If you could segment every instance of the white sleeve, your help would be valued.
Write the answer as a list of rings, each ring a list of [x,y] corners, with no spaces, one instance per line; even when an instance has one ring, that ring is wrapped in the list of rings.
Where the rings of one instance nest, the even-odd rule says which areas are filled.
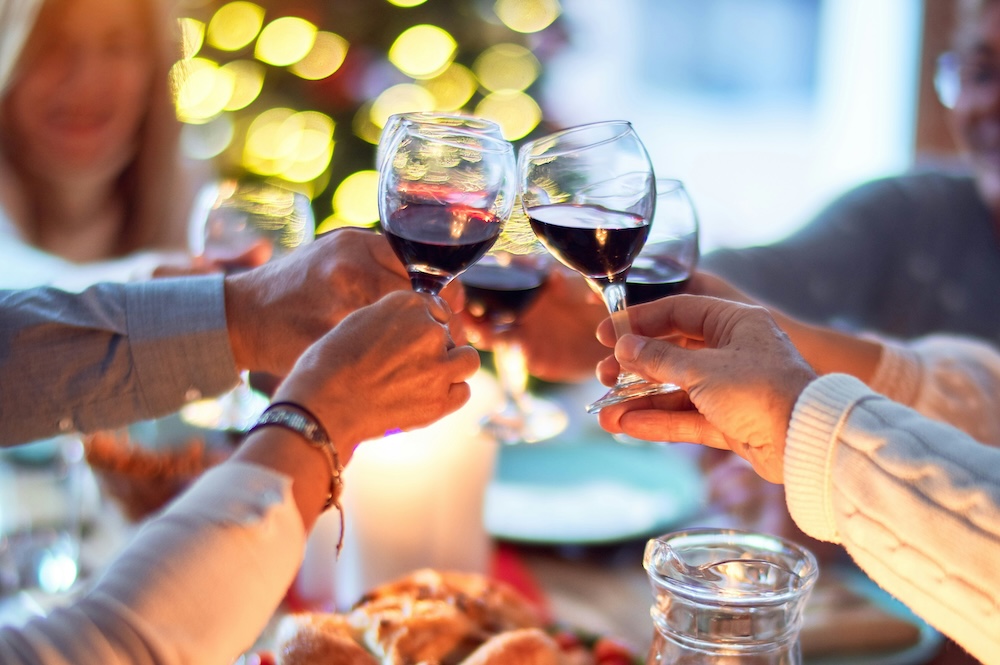
[[[983,443],[1000,447],[1000,353],[992,345],[972,338],[947,335],[932,335],[908,343],[879,339],[883,347],[881,359],[869,384],[874,391],[913,408],[927,417],[953,425]]]
[[[147,524],[103,576],[92,591],[74,605],[28,623],[23,629],[0,628],[0,661],[6,665],[112,665],[204,663],[228,664],[254,643],[291,584],[303,557],[306,534],[292,496],[290,479],[254,464],[229,461],[210,471],[161,515]]]
[[[789,511],[799,527],[811,537],[842,543],[854,560],[880,585],[985,663],[1000,663],[1000,530],[1000,449],[982,445],[955,428],[931,420],[868,389],[851,376],[831,374],[812,382],[798,399],[789,427],[785,452],[785,487]]]

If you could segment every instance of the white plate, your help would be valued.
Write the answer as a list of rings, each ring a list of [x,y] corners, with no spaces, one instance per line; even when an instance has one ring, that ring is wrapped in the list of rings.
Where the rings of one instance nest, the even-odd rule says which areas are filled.
[[[587,432],[545,443],[501,447],[494,479],[487,489],[484,518],[487,530],[497,538],[522,542],[548,544],[597,544],[637,538],[660,533],[695,513],[703,504],[705,492],[701,473],[688,453],[667,444],[631,445],[618,443],[604,432]]]

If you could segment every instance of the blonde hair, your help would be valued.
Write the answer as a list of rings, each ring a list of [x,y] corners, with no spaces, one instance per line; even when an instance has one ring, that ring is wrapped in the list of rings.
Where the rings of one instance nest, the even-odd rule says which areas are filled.
[[[116,187],[125,205],[124,218],[111,256],[122,256],[141,249],[180,249],[186,246],[186,221],[192,198],[193,185],[189,183],[182,168],[179,147],[180,124],[176,117],[168,80],[170,67],[180,56],[180,43],[171,14],[164,0],[140,0],[147,28],[153,63],[152,86],[146,101],[146,109],[136,139],[136,152],[119,176]],[[68,0],[0,0],[0,104],[21,66],[31,66],[24,62],[25,47],[30,45],[34,30],[43,28],[46,11],[59,11],[56,3]],[[0,133],[0,147],[7,148],[7,137]],[[19,192],[22,199],[30,199],[29,193]]]

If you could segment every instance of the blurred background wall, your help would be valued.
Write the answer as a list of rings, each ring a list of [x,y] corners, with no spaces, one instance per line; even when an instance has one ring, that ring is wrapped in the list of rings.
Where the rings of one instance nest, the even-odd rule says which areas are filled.
[[[871,178],[899,173],[925,161],[954,160],[954,148],[930,82],[934,58],[948,46],[955,0],[393,0],[298,0],[218,3],[187,0],[181,15],[187,58],[177,66],[175,81],[188,154],[213,160],[223,172],[249,171],[290,181],[311,195],[323,228],[376,222],[372,157],[381,124],[390,113],[411,110],[464,110],[499,120],[511,141],[567,125],[612,118],[631,119],[651,152],[658,174],[684,178],[703,216],[703,249],[768,242],[792,231],[843,190]]]

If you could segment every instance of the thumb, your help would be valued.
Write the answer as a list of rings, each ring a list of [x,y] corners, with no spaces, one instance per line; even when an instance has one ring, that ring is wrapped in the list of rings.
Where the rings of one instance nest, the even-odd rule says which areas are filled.
[[[622,336],[615,345],[615,356],[623,368],[636,373],[648,380],[660,383],[675,383],[676,369],[673,365],[673,359],[677,352],[683,352],[684,350],[668,342],[656,339],[630,334]]]

